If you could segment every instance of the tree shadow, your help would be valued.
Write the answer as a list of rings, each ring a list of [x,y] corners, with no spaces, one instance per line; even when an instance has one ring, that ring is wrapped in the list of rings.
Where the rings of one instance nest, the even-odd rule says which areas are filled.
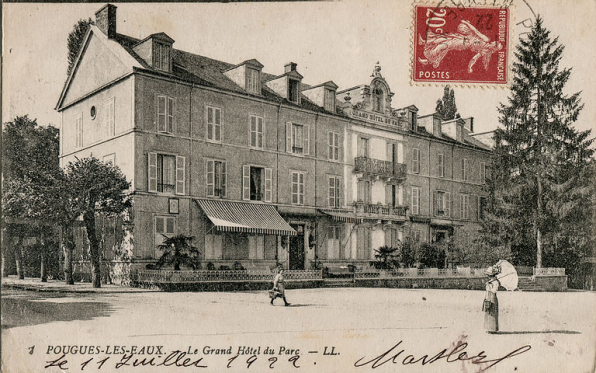
[[[505,331],[489,332],[489,334],[509,335],[518,334],[580,334],[582,333],[577,331],[561,330],[546,330],[542,331]]]
[[[108,317],[114,310],[112,306],[104,302],[90,301],[78,301],[74,299],[64,302],[53,302],[51,298],[63,298],[62,296],[56,297],[2,297],[1,301],[2,315],[1,325],[2,329],[43,324],[61,321],[90,320],[99,317]]]

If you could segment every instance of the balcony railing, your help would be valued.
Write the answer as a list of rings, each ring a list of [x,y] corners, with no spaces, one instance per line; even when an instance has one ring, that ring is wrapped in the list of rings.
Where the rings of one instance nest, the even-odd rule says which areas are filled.
[[[356,212],[359,213],[373,214],[382,215],[396,216],[405,217],[409,206],[393,206],[377,204],[373,204],[364,202],[356,202]]]
[[[363,173],[375,176],[379,176],[388,178],[405,179],[407,172],[407,164],[397,163],[371,158],[360,156],[355,158],[355,162],[354,171],[358,173]]]

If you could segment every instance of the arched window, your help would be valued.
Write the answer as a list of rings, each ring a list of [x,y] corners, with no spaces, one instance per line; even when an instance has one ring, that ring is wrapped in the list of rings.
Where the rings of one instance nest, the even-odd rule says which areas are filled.
[[[373,110],[376,111],[381,112],[383,111],[383,107],[384,95],[383,91],[380,87],[376,87],[373,91]]]

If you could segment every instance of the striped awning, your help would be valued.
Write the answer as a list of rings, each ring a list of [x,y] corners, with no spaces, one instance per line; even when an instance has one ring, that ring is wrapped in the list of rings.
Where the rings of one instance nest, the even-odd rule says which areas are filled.
[[[355,213],[349,211],[333,210],[318,210],[322,213],[331,217],[333,220],[342,222],[351,223],[362,223],[363,219],[359,217],[357,217]]]
[[[214,225],[217,230],[223,232],[240,232],[256,234],[277,235],[296,235],[296,231],[283,219],[273,205],[269,205],[218,200],[197,199],[196,202]]]

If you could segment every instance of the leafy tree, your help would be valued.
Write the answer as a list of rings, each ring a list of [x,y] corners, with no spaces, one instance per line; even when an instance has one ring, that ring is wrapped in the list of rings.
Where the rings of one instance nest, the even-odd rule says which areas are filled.
[[[585,251],[585,247],[575,247],[580,242],[589,243],[589,226],[592,220],[594,188],[590,177],[594,151],[591,147],[590,131],[577,131],[572,126],[583,107],[579,92],[568,96],[563,91],[571,73],[571,69],[559,69],[559,63],[565,47],[559,44],[558,38],[551,39],[549,31],[544,28],[542,18],[538,17],[530,33],[519,41],[515,51],[516,61],[513,66],[513,83],[508,102],[499,106],[500,122],[504,126],[495,132],[495,147],[491,181],[489,185],[491,200],[488,205],[487,221],[483,230],[488,241],[498,246],[509,246],[518,263],[542,265],[544,250],[555,253],[548,258],[550,263],[567,249]]]
[[[90,18],[86,19],[88,20],[81,19],[73,26],[73,30],[69,34],[67,42],[68,50],[68,62],[67,75],[70,75],[71,71],[74,66],[75,61],[81,47],[81,45],[90,25],[95,25],[94,21]]]
[[[442,116],[444,120],[450,120],[461,117],[457,112],[457,107],[456,107],[454,90],[450,89],[450,85],[446,85],[444,89],[444,93],[442,99],[437,100],[436,108],[435,111]]]
[[[404,267],[408,268],[412,268],[416,261],[417,244],[411,237],[407,237],[403,242],[400,248],[399,256],[402,263]]]
[[[66,184],[70,194],[70,202],[74,211],[83,217],[89,243],[92,268],[92,279],[93,287],[101,287],[100,276],[100,263],[99,242],[96,231],[96,214],[119,214],[125,211],[130,205],[130,201],[125,191],[131,186],[119,168],[109,163],[104,163],[93,157],[78,159],[66,166]]]
[[[56,188],[62,173],[59,167],[58,157],[59,151],[59,130],[52,126],[43,127],[38,125],[36,119],[31,120],[27,115],[17,117],[12,121],[4,124],[2,140],[2,164],[4,181],[2,195],[2,217],[5,222],[9,219],[25,222],[38,232],[40,241],[45,241],[49,233],[45,225],[54,224],[61,220],[54,212],[58,201],[49,191]],[[23,254],[22,239],[31,233],[31,229],[10,224],[6,224],[4,232],[8,238],[6,249],[14,250],[19,278],[23,278],[22,258]],[[46,252],[47,245],[40,245],[41,273],[42,282],[47,279]],[[3,255],[8,254],[3,249]]]
[[[428,243],[426,242],[421,244],[420,249],[417,254],[417,259],[422,265],[426,267],[437,268],[443,268],[445,264],[446,254],[444,250],[441,246],[441,244],[435,243]]]
[[[158,246],[158,249],[164,251],[156,264],[157,268],[170,265],[174,267],[174,270],[179,271],[181,265],[185,265],[195,269],[200,267],[200,252],[192,243],[194,237],[181,234],[171,237],[166,237],[162,244]]]

